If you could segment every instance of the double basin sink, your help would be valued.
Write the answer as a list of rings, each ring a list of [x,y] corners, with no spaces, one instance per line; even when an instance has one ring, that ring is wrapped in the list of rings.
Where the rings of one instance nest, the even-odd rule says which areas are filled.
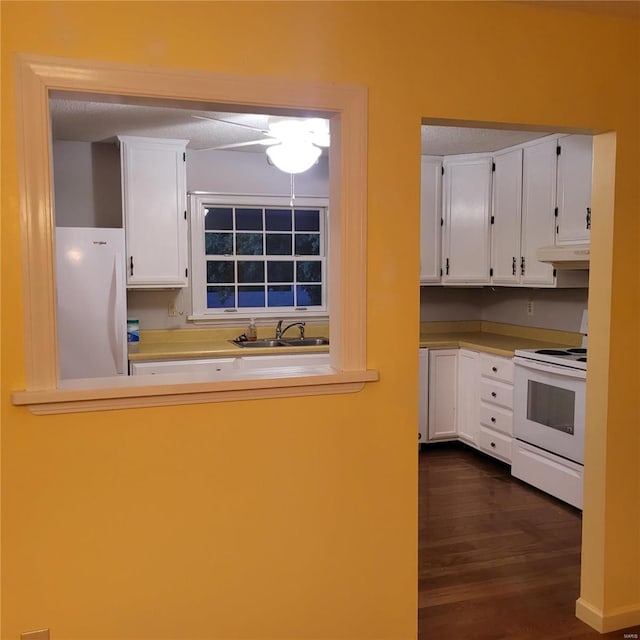
[[[329,345],[329,339],[324,337],[306,337],[304,338],[263,339],[252,341],[247,341],[231,340],[230,342],[242,348],[259,348],[282,347],[305,347]]]

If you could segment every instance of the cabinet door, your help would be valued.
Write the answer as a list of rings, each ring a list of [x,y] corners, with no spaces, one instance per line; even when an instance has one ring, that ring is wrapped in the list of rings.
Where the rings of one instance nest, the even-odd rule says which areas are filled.
[[[470,444],[477,445],[477,436],[479,425],[479,381],[480,373],[478,353],[464,349],[460,349],[458,355],[457,390],[457,429],[459,437]]]
[[[456,420],[456,399],[457,369],[457,349],[446,349],[442,350],[429,350],[429,409],[428,416],[429,440],[450,439],[457,437]]]
[[[558,214],[556,240],[556,244],[565,244],[590,242],[590,225],[592,170],[592,136],[578,135],[570,135],[559,140],[560,153],[558,157],[557,188],[557,198]]]
[[[184,155],[187,141],[170,141],[125,136],[120,138],[121,147],[123,204],[127,255],[127,286],[131,288],[180,287],[187,285],[186,183]]]
[[[441,283],[441,224],[442,214],[441,201],[442,163],[440,159],[424,156],[421,160],[421,206],[420,229],[420,283]]]
[[[429,370],[429,349],[423,348],[419,350],[419,385],[418,396],[419,400],[418,429],[418,439],[419,443],[423,443],[427,441],[428,437],[428,392]]]
[[[444,239],[445,247],[443,253],[444,265],[443,282],[454,284],[488,284],[490,280],[490,207],[492,158],[488,157],[471,159],[457,159],[444,161]]]
[[[557,145],[556,139],[551,139],[525,148],[523,158],[522,242],[522,266],[524,272],[520,278],[523,285],[542,285],[553,286],[555,281],[553,266],[540,262],[536,258],[537,249],[543,246],[553,245],[555,240],[555,217]]]
[[[493,206],[492,213],[494,222],[491,228],[491,261],[493,272],[492,280],[493,284],[514,285],[520,282],[521,242],[522,188],[522,149],[516,149],[506,153],[494,155],[495,170],[493,174],[493,184],[492,188]]]

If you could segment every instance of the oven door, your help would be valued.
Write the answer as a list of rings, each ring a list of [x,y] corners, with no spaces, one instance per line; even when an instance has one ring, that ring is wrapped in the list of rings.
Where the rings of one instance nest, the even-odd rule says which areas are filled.
[[[525,358],[514,357],[514,436],[518,439],[581,464],[584,462],[585,386],[586,374],[583,370],[532,361]]]

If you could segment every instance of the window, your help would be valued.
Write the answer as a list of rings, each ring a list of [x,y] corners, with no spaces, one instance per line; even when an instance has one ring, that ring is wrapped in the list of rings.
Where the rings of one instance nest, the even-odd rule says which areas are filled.
[[[297,198],[292,208],[287,198],[226,196],[199,194],[191,196],[191,258],[193,319],[228,319],[231,312],[243,317],[263,317],[287,315],[327,315],[327,200],[319,198]]]
[[[73,61],[17,54],[16,89],[20,109],[16,111],[17,143],[20,172],[19,195],[22,238],[25,329],[25,389],[12,391],[12,403],[27,406],[35,413],[53,413],[290,396],[358,391],[367,382],[379,379],[376,370],[366,370],[366,242],[367,90],[361,86],[259,78],[188,70],[152,68],[88,61]],[[187,379],[174,385],[150,384],[133,376],[125,380],[96,379],[76,389],[62,389],[58,387],[54,272],[53,267],[53,217],[51,172],[48,164],[51,157],[51,137],[47,115],[48,98],[50,90],[92,92],[117,96],[143,96],[155,100],[184,101],[185,107],[197,100],[226,105],[258,105],[264,110],[319,114],[331,120],[332,142],[329,152],[331,170],[328,253],[331,257],[330,284],[331,316],[330,320],[332,373],[277,379],[257,378],[200,382]]]

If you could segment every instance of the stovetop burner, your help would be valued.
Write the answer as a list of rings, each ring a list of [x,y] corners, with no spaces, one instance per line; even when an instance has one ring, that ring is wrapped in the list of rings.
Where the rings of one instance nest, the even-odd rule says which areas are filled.
[[[587,348],[567,347],[565,348],[552,348],[516,350],[515,355],[524,358],[537,361],[543,363],[559,365],[563,367],[586,370],[587,356]]]

